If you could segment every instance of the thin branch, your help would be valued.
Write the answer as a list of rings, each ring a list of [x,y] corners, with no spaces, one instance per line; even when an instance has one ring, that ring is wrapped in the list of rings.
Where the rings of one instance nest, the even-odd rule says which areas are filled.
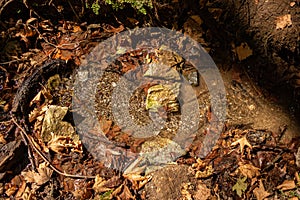
[[[26,132],[21,125],[19,125],[14,117],[12,115],[12,120],[16,126],[20,129],[22,133],[26,138],[30,145],[37,153],[49,166],[52,170],[61,175],[64,176],[72,178],[90,179],[93,179],[97,176],[92,176],[78,175],[74,175],[66,173],[61,171],[51,164],[51,163],[48,159],[35,145],[31,138]]]

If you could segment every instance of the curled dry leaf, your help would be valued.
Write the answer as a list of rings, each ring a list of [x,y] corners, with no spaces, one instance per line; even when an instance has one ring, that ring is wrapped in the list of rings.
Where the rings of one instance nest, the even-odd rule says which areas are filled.
[[[292,180],[285,180],[284,182],[276,187],[277,189],[282,190],[284,191],[289,190],[296,188],[296,185],[294,181]]]
[[[132,199],[136,199],[134,195],[131,192],[127,185],[123,184],[119,186],[112,194],[112,198],[115,197],[114,199],[121,200],[125,199],[128,200]]]
[[[266,198],[271,194],[266,191],[265,190],[262,180],[259,180],[259,187],[254,189],[253,192],[257,199],[258,200],[262,200]]]
[[[118,186],[121,184],[121,180],[119,176],[115,176],[108,180],[106,180],[98,175],[97,175],[95,179],[95,184],[94,182],[93,189],[94,189],[96,193],[101,193],[109,191]]]
[[[52,133],[52,138],[48,143],[48,148],[57,153],[67,153],[71,150],[72,151],[76,151],[81,153],[83,152],[82,147],[81,141],[75,141],[71,138],[67,136],[57,136]]]
[[[53,172],[53,170],[46,166],[46,163],[41,163],[37,169],[38,172],[33,171],[23,172],[21,173],[27,182],[32,183],[34,183],[38,185],[39,186],[49,181]]]
[[[206,178],[210,177],[213,173],[213,169],[212,165],[209,165],[208,167],[207,165],[203,171],[197,171],[195,175],[196,178]]]
[[[138,174],[123,174],[124,178],[128,179],[132,184],[132,188],[138,190],[140,189],[152,179],[152,175],[142,176]]]

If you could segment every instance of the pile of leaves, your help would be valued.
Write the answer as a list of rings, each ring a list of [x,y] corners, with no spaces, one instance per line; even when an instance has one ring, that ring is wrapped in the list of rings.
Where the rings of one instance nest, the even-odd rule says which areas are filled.
[[[14,26],[4,32],[7,42],[1,52],[1,87],[0,91],[1,95],[0,105],[1,107],[0,150],[0,194],[0,198],[33,199],[49,198],[64,199],[145,199],[147,194],[142,188],[151,180],[151,176],[140,173],[125,174],[106,168],[102,162],[94,159],[82,145],[70,121],[66,120],[70,105],[68,100],[64,101],[59,100],[60,104],[55,103],[55,96],[60,93],[64,97],[65,88],[60,85],[62,77],[56,76],[51,77],[31,102],[35,107],[29,115],[30,129],[26,130],[21,123],[10,117],[9,113],[15,91],[22,83],[25,76],[29,76],[34,69],[38,67],[48,59],[60,59],[80,65],[85,54],[100,41],[114,34],[124,30],[124,26],[114,27],[107,24],[78,24],[73,22],[61,21],[57,25],[53,25],[49,20],[40,21],[35,18],[31,18],[25,22],[20,21],[14,22]],[[187,184],[182,190],[182,199],[207,199],[211,198],[231,199],[258,199],[273,198],[277,199],[300,198],[299,186],[300,182],[299,173],[300,161],[299,140],[284,141],[281,137],[285,130],[276,133],[265,130],[258,130],[242,125],[225,127],[217,143],[210,154],[201,159],[196,156],[201,145],[196,141],[190,148],[186,155],[177,160],[177,165],[188,165],[192,171],[195,179],[202,181],[201,195],[195,193],[195,188],[190,188]],[[23,145],[21,135],[28,141],[27,147]]]

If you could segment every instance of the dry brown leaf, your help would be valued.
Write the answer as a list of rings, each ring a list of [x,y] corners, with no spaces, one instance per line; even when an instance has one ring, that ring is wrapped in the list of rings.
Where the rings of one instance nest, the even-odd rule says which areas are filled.
[[[68,153],[69,151],[69,150],[78,152],[82,153],[82,146],[81,141],[75,141],[71,138],[68,136],[59,136],[52,134],[52,138],[48,143],[48,148],[57,153]]]
[[[286,190],[290,190],[296,188],[296,185],[294,181],[292,180],[285,180],[284,182],[276,187],[277,189],[285,191]]]
[[[244,151],[245,146],[248,146],[251,150],[252,148],[252,146],[251,145],[246,138],[247,137],[242,137],[244,138],[239,139],[231,144],[231,146],[236,146],[238,143],[240,146],[241,153],[245,152]]]
[[[63,107],[54,105],[50,105],[47,111],[46,111],[42,126],[41,135],[43,142],[47,142],[51,140],[53,137],[52,138],[52,133],[53,133],[57,136],[63,136],[70,137],[74,142],[78,142],[79,141],[79,137],[75,132],[75,131],[73,127],[70,123],[63,121],[62,120],[66,114],[68,110],[68,107]]]
[[[26,181],[30,183],[34,183],[38,185],[39,186],[49,181],[53,172],[53,170],[47,167],[46,164],[47,163],[41,163],[37,169],[38,172],[33,171],[23,172],[21,173]]]
[[[134,195],[133,195],[126,184],[125,186],[124,184],[123,189],[120,195],[119,194],[119,198],[122,200],[124,199],[128,200],[133,199],[131,200],[136,199]]]
[[[241,43],[241,45],[237,47],[236,46],[236,51],[239,61],[241,61],[252,55],[253,51],[252,50],[248,45],[247,43]]]
[[[254,189],[253,192],[257,199],[258,200],[262,200],[269,196],[271,194],[266,191],[265,190],[264,186],[262,182],[262,180],[260,180],[259,183],[259,187]]]
[[[276,22],[275,20],[276,25],[276,29],[284,29],[284,28],[292,25],[291,15],[290,14],[286,14],[288,15],[285,15],[277,17]]]
[[[40,90],[37,95],[31,100],[29,106],[31,106],[36,103],[41,102],[41,97],[42,93]]]
[[[195,175],[196,178],[206,178],[210,177],[213,173],[213,169],[212,165],[209,165],[208,167],[207,165],[203,171],[197,171]]]
[[[192,196],[190,192],[190,190],[191,190],[193,189],[191,183],[184,183],[180,186],[182,187],[181,190],[182,199],[187,200],[193,200]]]
[[[23,180],[18,190],[18,191],[15,196],[16,199],[20,199],[24,194],[26,187],[26,182]]]
[[[128,179],[132,184],[132,188],[138,190],[144,186],[146,184],[152,179],[152,176],[148,175],[146,176],[142,176],[138,174],[128,173],[130,174],[123,174],[124,178]]]
[[[0,133],[0,144],[3,143],[1,144],[6,144],[7,143],[3,135]]]
[[[248,178],[252,179],[252,178],[260,175],[259,169],[260,171],[260,169],[256,167],[251,164],[244,164],[240,162],[239,164],[238,171],[239,169],[241,173]]]
[[[103,117],[103,118],[100,119],[100,125],[101,129],[105,135],[108,133],[112,125],[112,121],[111,120],[107,120],[107,119]]]
[[[205,200],[209,199],[209,198],[211,195],[211,190],[208,188],[207,187],[204,183],[200,182],[199,184],[198,182],[197,189],[197,190],[194,196],[193,197],[194,200]]]
[[[102,193],[110,190],[112,189],[105,186],[107,182],[106,180],[98,175],[96,175],[95,182],[93,186],[93,191],[94,189],[96,193]]]
[[[290,6],[293,7],[295,6],[296,2],[292,1],[294,2],[290,2]]]
[[[77,32],[82,32],[82,28],[81,30],[80,26],[73,26],[73,28],[72,32],[76,33]]]
[[[189,18],[193,19],[199,26],[203,24],[203,20],[201,19],[199,15],[194,15]]]

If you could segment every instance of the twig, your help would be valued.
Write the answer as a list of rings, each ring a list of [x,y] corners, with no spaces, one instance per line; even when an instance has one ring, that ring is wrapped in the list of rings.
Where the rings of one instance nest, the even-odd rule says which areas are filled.
[[[0,63],[0,65],[11,64],[12,63],[21,61],[23,59],[16,59],[18,60],[14,60]]]
[[[91,176],[79,175],[75,175],[69,174],[62,172],[59,170],[54,166],[51,163],[45,155],[37,148],[32,140],[23,128],[17,123],[16,119],[12,116],[12,120],[16,126],[20,129],[22,133],[25,137],[29,143],[30,145],[37,153],[49,166],[52,170],[61,175],[64,176],[72,178],[90,179],[93,179],[97,176]]]
[[[0,15],[1,15],[5,7],[9,4],[15,0],[10,0],[6,2],[0,9]]]
[[[79,22],[80,22],[80,19],[73,7],[69,0],[68,1],[68,3],[72,10]]]

